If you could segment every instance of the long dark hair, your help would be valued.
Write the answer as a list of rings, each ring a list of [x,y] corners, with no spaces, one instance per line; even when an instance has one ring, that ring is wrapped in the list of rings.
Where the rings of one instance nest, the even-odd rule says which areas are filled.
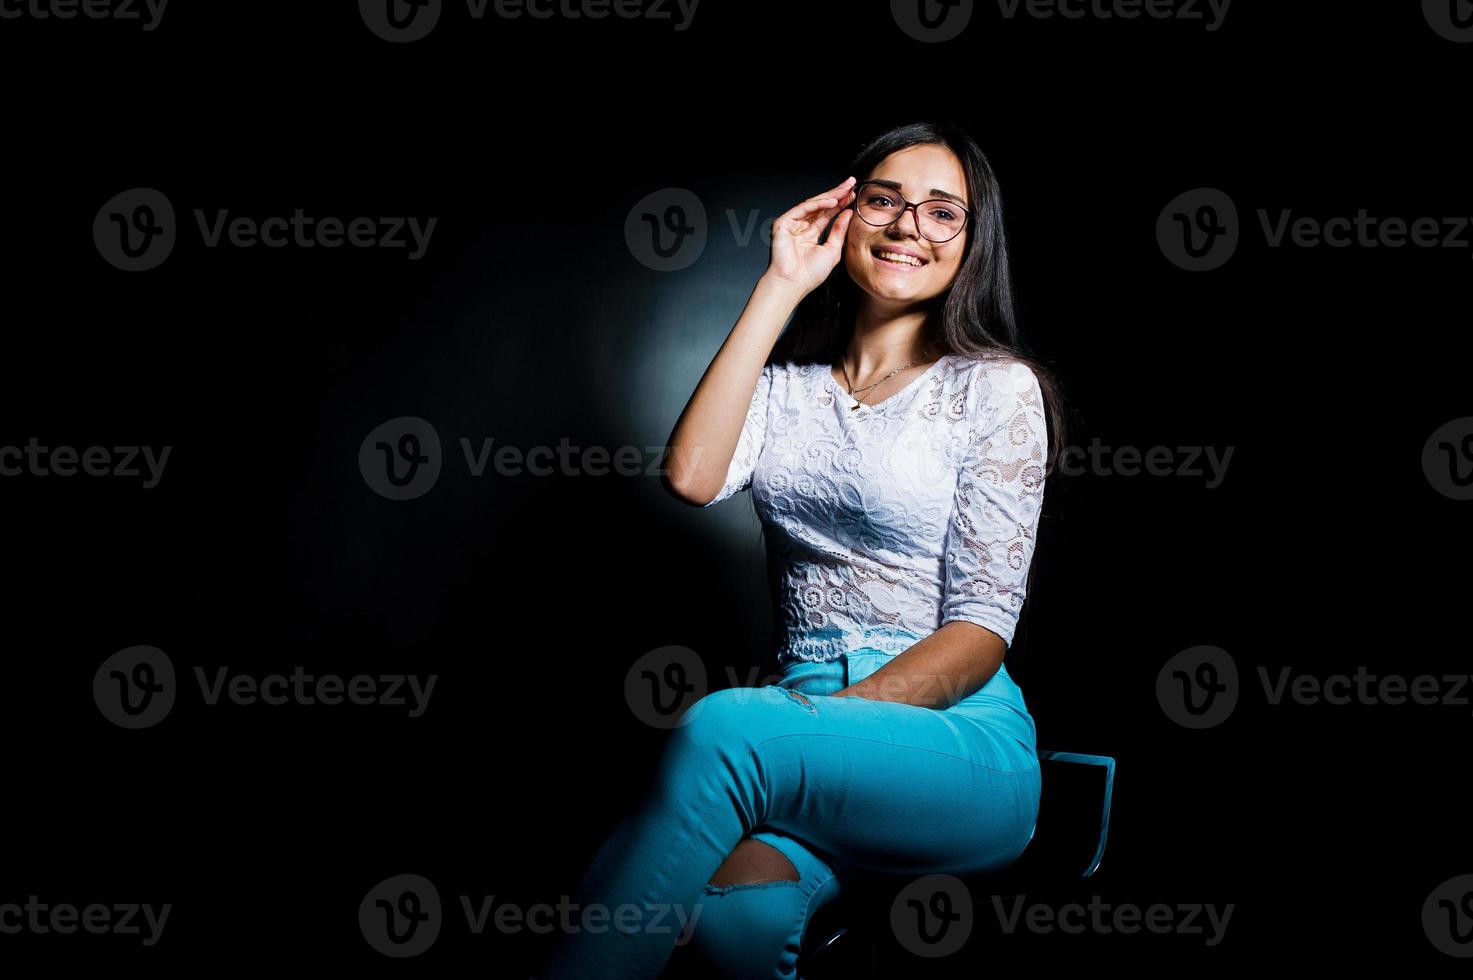
[[[888,155],[916,144],[944,144],[958,157],[965,174],[973,217],[962,262],[950,287],[931,301],[932,309],[923,329],[923,339],[963,357],[1011,357],[1026,365],[1037,378],[1045,404],[1049,439],[1044,476],[1052,475],[1064,446],[1067,427],[1062,389],[1052,372],[1028,350],[1021,337],[1013,292],[999,185],[990,163],[977,142],[958,124],[924,121],[897,126],[877,136],[861,148],[846,169],[862,183]],[[860,291],[841,262],[823,283],[803,298],[773,349],[769,362],[833,365],[845,353],[857,319]]]
[[[1048,441],[1044,470],[1046,480],[1055,473],[1067,437],[1066,404],[1057,377],[1026,348],[1021,336],[1012,284],[999,183],[982,148],[960,124],[924,120],[894,127],[872,139],[858,151],[845,171],[863,182],[889,154],[917,144],[941,144],[958,157],[964,172],[974,221],[968,232],[965,254],[952,284],[932,301],[921,339],[962,357],[1015,358],[1035,374],[1043,398]],[[811,291],[798,305],[788,325],[775,344],[769,362],[833,365],[846,351],[857,319],[860,290],[841,262],[821,286]],[[1037,560],[1031,561],[1024,592],[1031,597]]]

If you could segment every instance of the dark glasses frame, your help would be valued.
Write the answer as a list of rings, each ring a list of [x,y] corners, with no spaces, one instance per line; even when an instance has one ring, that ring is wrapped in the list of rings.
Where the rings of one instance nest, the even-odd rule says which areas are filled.
[[[916,203],[907,202],[900,193],[888,185],[874,181],[866,181],[857,185],[854,190],[855,198],[848,207],[854,210],[856,215],[867,224],[874,227],[882,227],[893,223],[901,218],[907,210],[912,212],[918,236],[933,243],[940,244],[951,241],[967,228],[972,218],[972,212],[967,208],[947,199],[929,199]],[[963,213],[963,221],[954,235],[942,240],[929,238],[920,230],[918,207],[933,201]],[[889,221],[881,223],[871,222],[863,216],[859,208],[861,197],[860,190],[870,184],[883,188],[887,194],[900,200],[903,206],[899,212]]]

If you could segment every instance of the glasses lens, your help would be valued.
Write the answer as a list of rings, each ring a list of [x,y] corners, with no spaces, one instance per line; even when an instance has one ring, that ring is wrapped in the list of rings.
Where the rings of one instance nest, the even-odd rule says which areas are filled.
[[[917,205],[916,210],[919,233],[925,238],[934,242],[946,242],[957,236],[965,224],[965,211],[943,200],[931,200]],[[860,186],[855,203],[858,214],[871,225],[886,225],[892,223],[905,207],[904,201],[896,191],[882,185],[867,184]]]
[[[871,224],[884,225],[891,223],[900,212],[904,205],[899,196],[888,188],[875,184],[865,184],[858,189],[855,205],[860,216]]]
[[[931,200],[918,205],[919,227],[922,236],[934,242],[945,242],[956,236],[960,232],[965,220],[965,212],[945,200]]]

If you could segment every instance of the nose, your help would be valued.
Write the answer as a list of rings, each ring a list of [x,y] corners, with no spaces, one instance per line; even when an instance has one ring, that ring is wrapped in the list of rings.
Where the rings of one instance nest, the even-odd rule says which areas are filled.
[[[908,212],[912,217],[911,227],[914,233],[908,236],[914,240],[918,240],[922,237],[919,231],[919,222],[917,206],[912,204],[906,204],[887,228],[887,232],[894,232],[898,231],[904,234],[905,218]]]

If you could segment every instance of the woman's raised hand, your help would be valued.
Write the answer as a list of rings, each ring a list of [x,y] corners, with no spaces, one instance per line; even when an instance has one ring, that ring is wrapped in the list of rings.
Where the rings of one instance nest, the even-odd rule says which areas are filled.
[[[839,185],[817,196],[805,200],[776,219],[772,224],[770,264],[765,274],[768,278],[796,287],[805,295],[824,281],[841,258],[847,229],[854,211],[847,207],[853,198],[855,178],[851,176]],[[819,239],[825,227],[838,214],[825,242],[820,246]]]

